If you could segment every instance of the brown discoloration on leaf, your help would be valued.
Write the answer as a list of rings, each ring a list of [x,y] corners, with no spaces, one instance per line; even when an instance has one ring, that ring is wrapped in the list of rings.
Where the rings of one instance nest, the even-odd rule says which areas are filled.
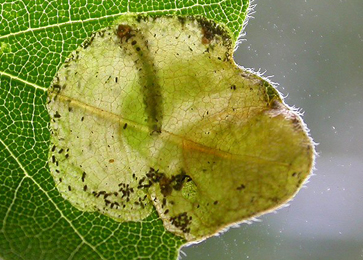
[[[121,44],[123,41],[128,42],[128,40],[134,36],[136,36],[135,35],[131,26],[123,24],[121,24],[117,27],[116,34],[116,35],[120,38]]]

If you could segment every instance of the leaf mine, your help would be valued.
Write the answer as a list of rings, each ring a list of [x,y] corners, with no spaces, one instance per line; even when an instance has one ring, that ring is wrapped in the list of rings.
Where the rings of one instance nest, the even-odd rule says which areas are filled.
[[[189,17],[148,17],[124,16],[111,27],[95,33],[73,52],[59,70],[49,91],[48,108],[51,119],[50,126],[52,135],[49,156],[50,169],[59,190],[75,207],[85,211],[98,211],[118,221],[140,221],[147,217],[155,206],[166,229],[192,242],[211,236],[231,225],[275,209],[292,198],[311,172],[314,155],[313,144],[299,115],[287,107],[276,90],[265,80],[236,66],[232,58],[233,45],[226,30],[205,19]]]

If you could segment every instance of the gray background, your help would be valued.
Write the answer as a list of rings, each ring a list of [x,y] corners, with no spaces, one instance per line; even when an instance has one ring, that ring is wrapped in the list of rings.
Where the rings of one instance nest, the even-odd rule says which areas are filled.
[[[311,131],[312,138],[321,145],[316,148],[320,155],[316,162],[316,169],[306,188],[300,191],[289,207],[259,218],[262,222],[255,222],[250,225],[244,224],[223,234],[182,250],[187,256],[181,258],[188,260],[228,260],[233,259],[306,260],[350,260],[363,259],[363,84],[363,0],[301,0],[297,1],[275,0],[258,0],[253,17],[246,28],[247,35],[242,38],[246,39],[235,53],[236,62],[245,67],[263,71],[267,71],[265,76],[274,75],[273,80],[281,85],[277,88],[286,96],[286,103],[301,108],[304,112],[304,119]]]

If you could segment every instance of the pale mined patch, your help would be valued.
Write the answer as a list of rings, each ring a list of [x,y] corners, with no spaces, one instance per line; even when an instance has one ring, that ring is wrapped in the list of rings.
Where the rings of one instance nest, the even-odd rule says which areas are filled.
[[[155,206],[167,229],[193,242],[212,235],[231,224],[245,220],[276,208],[292,198],[311,171],[314,151],[312,143],[306,132],[300,117],[286,107],[275,89],[261,78],[237,67],[232,60],[231,42],[227,32],[206,20],[190,18],[166,17],[161,18],[125,17],[110,28],[97,32],[72,54],[60,69],[49,92],[48,110],[51,116],[51,132],[50,170],[62,195],[80,210],[98,211],[119,221],[139,221],[147,217]]]

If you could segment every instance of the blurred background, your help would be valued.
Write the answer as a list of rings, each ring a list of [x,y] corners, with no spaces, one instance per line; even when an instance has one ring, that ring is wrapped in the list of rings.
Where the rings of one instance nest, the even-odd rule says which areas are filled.
[[[218,237],[211,238],[199,244],[182,249],[186,256],[182,254],[182,259],[191,260],[238,260],[243,259],[260,260],[354,260],[363,259],[363,26],[363,0],[306,0],[302,1],[270,0],[258,0],[253,17],[246,28],[247,35],[235,54],[235,61],[240,65],[265,72],[265,76],[275,75],[270,80],[279,83],[279,91],[286,96],[285,103],[302,109],[305,121],[310,129],[315,142],[320,143],[317,150],[320,155],[316,161],[316,169],[306,188],[302,189],[288,207],[259,218],[261,222],[255,222],[250,225],[244,224],[237,228],[233,228]]]

